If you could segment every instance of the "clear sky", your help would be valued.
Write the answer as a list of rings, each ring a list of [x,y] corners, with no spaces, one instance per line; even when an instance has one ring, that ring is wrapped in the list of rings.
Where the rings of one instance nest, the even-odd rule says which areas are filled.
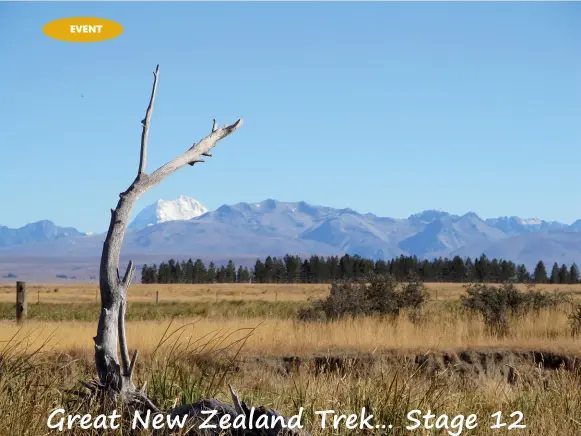
[[[269,198],[341,207],[398,218],[427,209],[440,209],[459,214],[472,210],[484,218],[505,215],[561,220],[568,223],[581,217],[580,185],[581,133],[581,3],[307,3],[0,3],[0,224],[16,227],[45,218],[84,231],[104,231],[119,193],[127,188],[137,172],[141,126],[149,96],[155,65],[160,64],[160,80],[150,133],[148,170],[152,171],[209,133],[213,117],[223,124],[244,117],[244,127],[220,143],[207,163],[185,168],[142,197],[134,212],[160,198],[172,199],[183,193],[194,197],[210,208],[242,201],[254,202]],[[90,44],[62,42],[45,37],[41,29],[50,20],[74,16],[96,16],[118,21],[125,32],[114,40]]]

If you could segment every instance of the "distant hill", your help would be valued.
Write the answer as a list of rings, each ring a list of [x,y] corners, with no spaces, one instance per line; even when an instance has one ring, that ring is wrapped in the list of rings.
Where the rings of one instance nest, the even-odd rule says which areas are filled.
[[[161,200],[145,208],[137,214],[126,234],[122,254],[135,259],[164,260],[170,256],[186,258],[225,259],[229,258],[250,259],[257,256],[296,254],[307,256],[311,254],[328,255],[355,254],[365,257],[389,259],[402,254],[428,258],[457,255],[475,257],[484,253],[488,256],[502,258],[532,267],[540,258],[548,263],[581,263],[581,219],[570,225],[533,218],[506,217],[483,219],[471,212],[460,216],[434,210],[424,211],[404,219],[380,217],[370,213],[361,214],[351,209],[341,209],[312,205],[305,202],[282,202],[271,199],[256,203],[240,203],[222,206],[211,212],[193,198],[182,196],[175,200]],[[23,263],[28,258],[50,258],[53,265],[58,263],[56,259],[86,259],[90,263],[100,256],[104,234],[84,234],[73,228],[61,228],[48,221],[40,221],[18,229],[0,228],[0,278],[11,271],[3,271],[7,259],[18,257]]]
[[[556,232],[544,232],[526,233],[490,243],[466,246],[451,253],[451,255],[458,255],[462,257],[473,257],[485,253],[490,258],[503,258],[509,260],[515,260],[526,265],[531,268],[540,260],[544,261],[548,268],[554,263],[570,265],[574,262],[581,266],[581,233],[569,231],[560,231]]]
[[[31,223],[19,228],[13,229],[4,226],[0,226],[0,247],[5,247],[28,244],[43,241],[52,241],[60,239],[72,238],[85,235],[74,228],[68,227],[66,228],[57,226],[53,222],[46,220],[36,222]]]

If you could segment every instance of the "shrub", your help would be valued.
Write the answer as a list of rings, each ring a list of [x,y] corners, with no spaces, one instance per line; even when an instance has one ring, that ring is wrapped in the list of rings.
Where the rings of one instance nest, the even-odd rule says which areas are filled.
[[[568,315],[569,323],[571,330],[571,336],[578,336],[581,332],[581,304],[577,304],[573,306],[573,311]]]
[[[347,281],[340,281],[332,283],[329,296],[324,300],[315,301],[312,305],[299,311],[299,320],[313,320],[336,319],[348,316],[385,315],[398,316],[402,309],[411,309],[418,310],[424,305],[428,298],[427,292],[423,284],[418,279],[414,278],[406,282],[398,282],[393,275],[372,275],[362,279]]]
[[[549,308],[554,308],[567,300],[563,294],[551,294],[535,290],[530,286],[526,292],[519,291],[514,283],[505,283],[499,286],[477,283],[465,286],[467,295],[461,297],[463,306],[482,315],[490,332],[500,336],[507,335],[509,326],[509,317],[514,316],[519,316]]]

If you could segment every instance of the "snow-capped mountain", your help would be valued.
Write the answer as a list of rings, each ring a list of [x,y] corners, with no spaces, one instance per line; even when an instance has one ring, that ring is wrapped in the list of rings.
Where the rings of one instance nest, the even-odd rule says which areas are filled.
[[[560,222],[552,221],[545,221],[538,218],[532,218],[524,219],[514,216],[508,217],[503,217],[487,219],[484,222],[489,226],[495,228],[509,235],[517,235],[525,233],[534,232],[561,231],[566,230],[569,226]]]
[[[400,255],[414,255],[420,258],[444,257],[457,255],[475,257],[484,253],[490,257],[499,257],[532,267],[540,258],[550,265],[554,262],[570,264],[574,262],[581,264],[581,219],[571,225],[537,219],[523,219],[516,217],[502,217],[484,220],[472,212],[458,215],[436,210],[428,210],[402,218],[379,217],[371,213],[362,214],[350,209],[339,209],[300,202],[282,202],[271,199],[258,202],[223,205],[210,212],[196,200],[182,195],[176,200],[160,200],[138,213],[124,239],[123,254],[137,262],[157,262],[170,258],[202,257],[209,260],[279,256],[289,253],[307,256],[311,254],[326,255],[356,254],[365,257],[390,259]],[[69,260],[91,259],[92,265],[97,265],[106,234],[84,234],[72,229],[57,228],[53,223],[40,222],[17,229],[0,228],[0,279],[9,273],[37,270],[29,262],[34,259],[45,268],[68,264],[70,273],[78,277],[80,273]]]
[[[128,227],[131,228],[142,228],[170,221],[174,221],[189,220],[204,214],[209,211],[205,206],[193,198],[181,194],[176,200],[167,200],[161,199],[154,203],[144,208],[135,218]]]

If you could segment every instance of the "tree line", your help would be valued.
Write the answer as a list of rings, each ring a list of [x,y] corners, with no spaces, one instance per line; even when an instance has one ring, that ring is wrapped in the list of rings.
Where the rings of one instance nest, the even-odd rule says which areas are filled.
[[[438,258],[431,260],[420,260],[415,256],[402,256],[389,260],[372,260],[346,254],[340,257],[336,256],[323,257],[314,255],[307,259],[292,255],[277,257],[268,256],[263,260],[257,259],[253,267],[237,266],[230,260],[225,265],[217,266],[213,261],[206,265],[201,259],[182,261],[171,259],[158,265],[143,265],[141,272],[141,283],[329,283],[339,280],[347,280],[361,278],[373,273],[380,275],[390,273],[399,280],[405,280],[414,276],[425,282],[473,282],[502,283],[510,281],[520,283],[548,283],[561,284],[578,283],[580,279],[579,269],[575,263],[570,266],[554,263],[549,274],[543,262],[539,261],[531,274],[524,264],[518,265],[510,261],[495,258],[489,259],[484,255],[473,259],[456,256],[452,258]]]

